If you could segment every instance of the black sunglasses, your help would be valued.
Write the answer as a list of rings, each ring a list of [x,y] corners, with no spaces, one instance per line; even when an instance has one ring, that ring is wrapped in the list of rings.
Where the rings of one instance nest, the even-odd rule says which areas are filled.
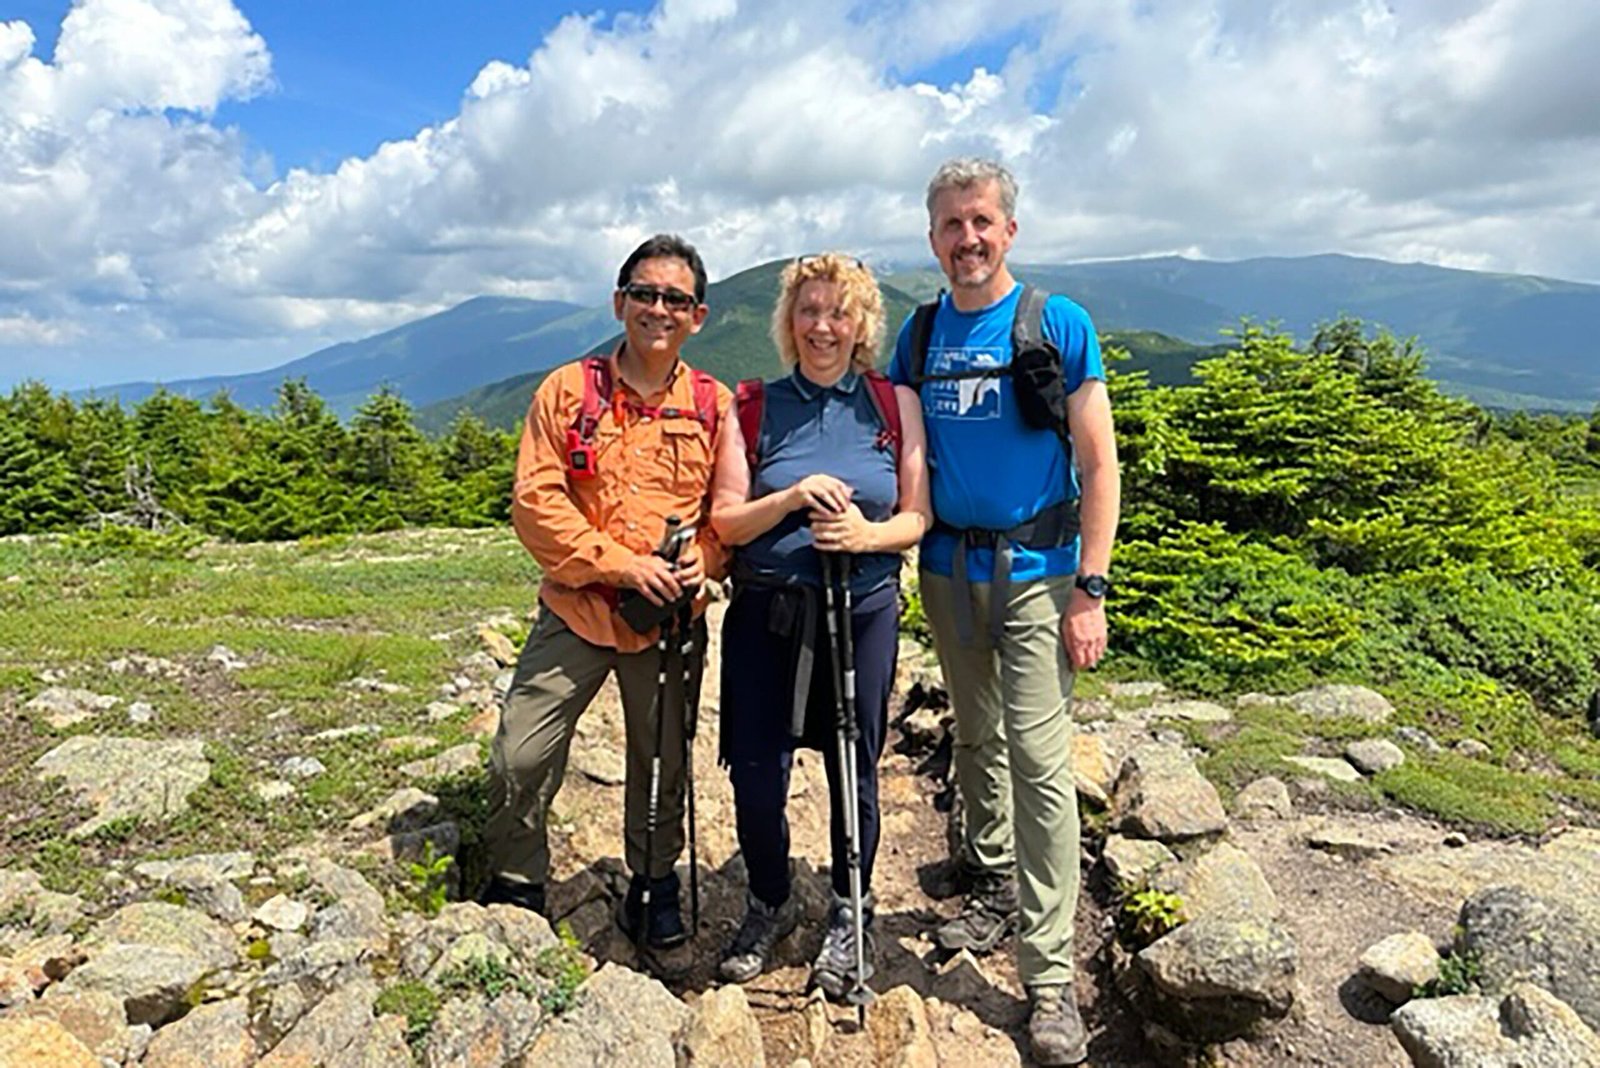
[[[645,307],[651,307],[659,299],[666,310],[673,312],[685,312],[694,308],[697,303],[695,297],[674,288],[663,288],[637,283],[631,283],[620,289],[626,298]]]

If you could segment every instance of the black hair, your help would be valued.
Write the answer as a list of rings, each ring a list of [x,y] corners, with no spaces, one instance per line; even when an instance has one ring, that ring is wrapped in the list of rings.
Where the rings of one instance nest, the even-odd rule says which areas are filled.
[[[693,245],[676,234],[657,234],[648,239],[636,248],[623,263],[618,275],[617,288],[622,289],[631,282],[634,269],[642,261],[647,259],[666,258],[682,260],[690,269],[694,277],[694,296],[697,303],[704,303],[707,281],[706,271],[700,255]]]

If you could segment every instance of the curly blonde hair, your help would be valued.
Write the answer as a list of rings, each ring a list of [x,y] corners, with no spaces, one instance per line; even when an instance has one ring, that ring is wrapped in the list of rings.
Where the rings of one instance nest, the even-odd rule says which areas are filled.
[[[793,334],[792,319],[800,288],[808,281],[831,282],[839,287],[843,310],[856,324],[855,344],[851,357],[851,368],[859,373],[875,367],[884,332],[884,311],[882,294],[870,269],[853,257],[836,252],[798,258],[785,266],[781,274],[779,295],[772,316],[771,333],[783,365],[792,368],[798,361],[798,347]]]

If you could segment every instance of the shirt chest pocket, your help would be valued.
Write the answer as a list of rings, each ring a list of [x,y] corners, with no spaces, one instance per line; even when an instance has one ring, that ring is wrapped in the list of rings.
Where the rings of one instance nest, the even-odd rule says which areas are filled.
[[[711,476],[712,460],[708,433],[697,420],[684,418],[664,421],[661,426],[661,439],[659,473],[666,483],[665,487],[678,497],[686,499],[698,499],[704,496]]]

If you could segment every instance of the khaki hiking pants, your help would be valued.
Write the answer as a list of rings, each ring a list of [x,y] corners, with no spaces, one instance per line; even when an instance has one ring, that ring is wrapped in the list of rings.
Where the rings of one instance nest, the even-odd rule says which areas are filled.
[[[491,770],[485,843],[490,873],[507,879],[543,884],[548,878],[550,861],[547,826],[550,804],[563,782],[576,723],[612,670],[616,672],[623,707],[626,741],[626,777],[624,811],[624,856],[629,870],[642,875],[647,872],[645,849],[652,758],[656,736],[655,707],[659,656],[655,646],[637,653],[622,653],[581,640],[555,613],[543,608],[517,663],[491,751]],[[682,684],[683,669],[675,635],[669,657],[659,805],[648,875],[659,878],[671,872],[684,847],[685,794]],[[704,655],[694,656],[690,692],[698,696]],[[694,648],[705,649],[706,625],[702,616],[694,622]]]
[[[1019,896],[1019,976],[1027,987],[1071,983],[1074,977],[1073,936],[1079,885],[1079,820],[1071,757],[1072,728],[1070,699],[1074,677],[1059,631],[1074,579],[1067,575],[1011,584],[1002,639],[996,647],[986,627],[978,626],[971,644],[963,647],[956,635],[952,597],[967,595],[946,578],[923,571],[920,576],[922,599],[956,717],[954,761],[965,812],[967,859],[987,872],[1017,876]],[[971,583],[975,620],[989,619],[990,583]]]

